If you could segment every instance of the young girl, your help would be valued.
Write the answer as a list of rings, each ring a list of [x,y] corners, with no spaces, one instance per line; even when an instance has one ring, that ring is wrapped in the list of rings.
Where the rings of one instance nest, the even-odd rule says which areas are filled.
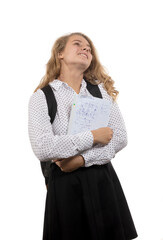
[[[46,74],[30,99],[29,106],[29,135],[33,151],[40,161],[52,161],[46,201],[43,236],[43,240],[81,240],[85,239],[94,240],[127,240],[136,238],[137,235],[132,218],[119,181],[115,172],[111,164],[111,159],[115,157],[115,154],[126,146],[127,142],[127,136],[124,122],[122,116],[115,100],[118,94],[114,87],[114,83],[110,76],[108,76],[99,61],[92,41],[85,35],[81,33],[74,33],[61,37],[56,41],[52,49],[51,57],[47,64]],[[110,101],[112,105],[107,127],[101,128],[94,130],[90,130],[73,135],[67,135],[68,126],[72,102],[76,94],[88,96],[91,95],[86,87],[86,81],[97,84],[104,99]],[[53,124],[50,123],[45,95],[41,89],[48,84],[52,87],[57,103],[57,112]]]

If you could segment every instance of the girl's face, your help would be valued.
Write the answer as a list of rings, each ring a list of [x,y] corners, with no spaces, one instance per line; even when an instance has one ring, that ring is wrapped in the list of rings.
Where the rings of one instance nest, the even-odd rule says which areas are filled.
[[[74,35],[69,38],[65,47],[64,51],[59,54],[59,59],[61,60],[61,64],[65,64],[70,67],[75,67],[83,71],[83,72],[90,66],[92,59],[91,48],[87,40],[83,37],[79,35]]]

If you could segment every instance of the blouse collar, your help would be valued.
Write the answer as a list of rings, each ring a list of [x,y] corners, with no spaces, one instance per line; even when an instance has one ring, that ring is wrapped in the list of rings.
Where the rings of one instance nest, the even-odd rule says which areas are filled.
[[[56,79],[49,83],[51,86],[53,88],[57,91],[58,91],[60,87],[65,86],[65,87],[69,87],[68,84],[58,79]],[[84,79],[82,79],[81,85],[80,92],[84,90],[85,90],[86,86],[86,83]]]

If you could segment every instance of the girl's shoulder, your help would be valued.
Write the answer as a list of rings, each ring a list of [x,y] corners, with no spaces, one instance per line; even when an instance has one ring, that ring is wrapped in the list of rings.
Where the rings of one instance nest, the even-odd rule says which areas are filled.
[[[113,102],[113,98],[109,95],[104,87],[104,84],[103,83],[99,83],[98,86],[102,95],[103,99],[106,99],[112,102]]]
[[[40,89],[39,88],[36,92],[32,93],[31,97],[30,95],[30,100],[39,99],[40,98],[44,98],[44,94],[42,90]]]
[[[39,89],[31,95],[29,101],[29,106],[35,106],[33,105],[37,106],[41,106],[46,104],[46,100],[45,95],[41,89]]]

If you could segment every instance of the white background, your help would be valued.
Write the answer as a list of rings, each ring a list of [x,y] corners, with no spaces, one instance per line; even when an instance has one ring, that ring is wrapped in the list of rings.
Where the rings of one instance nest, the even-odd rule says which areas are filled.
[[[92,39],[99,54],[101,63],[108,69],[109,73],[114,80],[116,88],[120,91],[118,103],[126,123],[128,134],[128,146],[118,154],[112,161],[122,184],[139,235],[138,240],[161,240],[163,236],[163,156],[162,152],[163,144],[162,138],[163,132],[162,102],[163,60],[163,9],[161,5],[162,1],[146,1],[142,0],[104,1],[79,1],[75,0],[63,1],[47,0],[31,1],[5,0],[0,3],[0,42],[0,76],[1,80],[0,99],[1,122],[0,127],[1,146],[0,203],[0,239],[7,240],[11,239],[24,240],[38,240],[42,238],[43,219],[46,190],[38,161],[32,152],[28,136],[28,100],[45,72],[45,65],[50,57],[50,51],[55,40],[63,34],[76,31],[83,32]]]

